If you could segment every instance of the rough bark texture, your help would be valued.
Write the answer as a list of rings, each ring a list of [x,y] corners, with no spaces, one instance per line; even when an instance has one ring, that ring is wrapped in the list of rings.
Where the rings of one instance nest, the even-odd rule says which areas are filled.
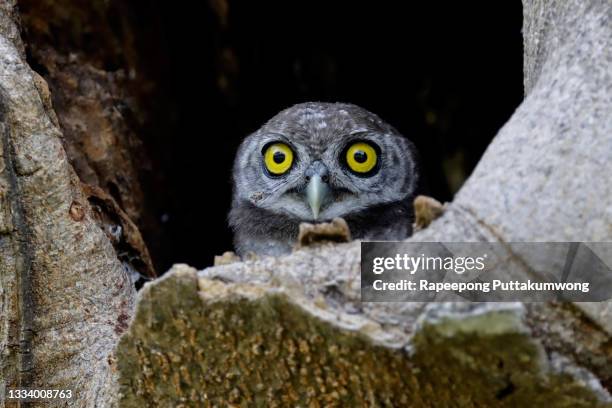
[[[71,165],[82,182],[104,192],[106,201],[113,200],[116,204],[107,207],[106,217],[110,222],[102,223],[103,229],[115,229],[123,223],[110,221],[126,216],[152,239],[156,233],[154,206],[145,204],[145,198],[151,204],[152,196],[145,194],[144,181],[151,173],[151,164],[143,142],[144,124],[149,119],[145,113],[144,100],[152,100],[154,87],[142,67],[142,56],[136,50],[135,37],[128,18],[128,6],[123,2],[66,0],[41,1],[20,0],[19,5],[28,61],[42,77],[35,77],[45,107],[53,121],[62,131],[62,143]],[[132,267],[144,275],[154,276],[155,272],[146,246],[132,247],[126,242],[130,239],[121,239],[125,245],[115,245],[117,252],[125,253],[124,259],[133,259]],[[137,229],[135,240],[142,240]]]
[[[37,84],[39,79],[26,63],[19,39],[12,34],[18,31],[13,15],[14,2],[5,0],[0,8],[0,26],[6,35],[0,36],[0,223],[0,306],[0,349],[2,365],[1,380],[9,386],[48,388],[72,388],[77,392],[80,405],[95,405],[97,400],[110,396],[98,394],[103,384],[109,380],[108,356],[120,335],[126,328],[133,309],[135,294],[132,284],[107,235],[96,223],[86,196],[81,189],[79,180],[69,163],[61,141],[61,134]]]
[[[40,1],[20,0],[19,7],[29,60],[48,83],[51,92],[48,99],[56,112],[63,135],[62,140],[71,163],[82,182],[102,188],[114,198],[134,221],[140,221],[143,209],[143,194],[138,175],[138,166],[147,160],[142,151],[142,143],[134,131],[134,116],[141,113],[131,84],[139,70],[133,39],[126,16],[111,16],[113,3],[95,0],[86,3],[78,0]],[[100,21],[110,21],[123,28],[121,35],[111,24],[101,24]],[[143,90],[150,86],[144,78],[139,78]]]
[[[562,370],[549,370],[544,351],[521,320],[524,310],[520,304],[481,305],[461,311],[449,306],[437,306],[427,311],[413,337],[403,344],[392,344],[405,334],[393,334],[401,325],[388,322],[387,327],[364,313],[343,311],[322,295],[318,301],[304,295],[301,285],[288,287],[285,274],[276,275],[282,285],[229,283],[198,277],[195,270],[186,266],[176,266],[169,276],[146,288],[139,302],[139,311],[128,335],[122,338],[116,357],[121,384],[123,406],[138,407],[155,400],[160,406],[219,406],[230,404],[237,406],[378,406],[401,407],[479,406],[513,406],[590,407],[603,406],[591,390]],[[158,308],[157,301],[164,298],[171,307]],[[410,321],[400,313],[388,316],[400,321]],[[306,251],[305,256],[317,256],[316,251]],[[321,282],[305,281],[320,288]],[[331,249],[318,255],[331,255]],[[281,268],[283,261],[273,261]],[[403,329],[412,330],[412,323]]]
[[[18,31],[13,0],[0,1],[0,381],[12,386],[74,389],[74,401],[54,401],[50,406],[146,406],[156,401],[161,406],[275,405],[472,406],[609,406],[612,386],[612,307],[607,304],[559,304],[359,303],[359,247],[357,242],[305,248],[283,258],[265,258],[214,267],[200,272],[180,265],[162,279],[146,286],[137,299],[126,270],[92,206],[68,160],[54,114],[47,100],[44,82],[28,67]],[[411,239],[417,241],[612,241],[612,182],[605,175],[612,174],[612,113],[610,66],[612,47],[612,9],[607,0],[525,0],[525,100],[489,147],[477,169],[441,217]]]

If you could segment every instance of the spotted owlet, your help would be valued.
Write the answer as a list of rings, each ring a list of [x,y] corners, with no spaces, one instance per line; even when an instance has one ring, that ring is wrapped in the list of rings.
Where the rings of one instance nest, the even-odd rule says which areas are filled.
[[[416,153],[412,143],[377,116],[355,105],[340,103],[302,103],[282,111],[243,141],[237,152],[233,170],[233,198],[228,221],[234,232],[235,251],[240,255],[250,252],[266,255],[277,255],[289,252],[295,243],[300,222],[325,222],[337,217],[345,218],[353,238],[365,240],[397,240],[406,238],[412,231],[412,200],[418,180]]]

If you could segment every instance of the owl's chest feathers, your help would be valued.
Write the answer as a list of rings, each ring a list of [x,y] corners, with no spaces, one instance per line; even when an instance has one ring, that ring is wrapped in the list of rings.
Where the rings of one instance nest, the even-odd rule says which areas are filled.
[[[229,215],[229,221],[235,233],[235,246],[239,254],[251,251],[263,254],[276,255],[289,252],[295,243],[297,238],[300,223],[304,221],[286,215],[273,213],[255,206],[247,201],[239,203],[235,203]],[[393,203],[370,208],[357,213],[349,214],[343,217],[349,226],[353,239],[376,240],[403,240],[412,234],[413,213],[410,205],[399,203]],[[411,200],[406,200],[407,204]]]

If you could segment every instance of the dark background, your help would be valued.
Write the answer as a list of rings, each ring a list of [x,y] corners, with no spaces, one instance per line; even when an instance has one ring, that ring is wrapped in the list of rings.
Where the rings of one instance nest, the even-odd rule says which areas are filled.
[[[211,264],[214,255],[231,249],[231,233],[225,224],[231,196],[231,165],[240,140],[282,109],[303,101],[341,101],[355,103],[377,114],[413,141],[419,149],[426,182],[422,190],[441,201],[448,201],[467,178],[491,140],[522,100],[522,9],[520,1],[476,2],[435,1],[421,2],[390,1],[364,2],[332,0],[290,1],[218,0],[172,3],[155,0],[118,1],[103,2],[104,11],[81,18],[91,29],[64,26],[63,20],[73,22],[80,11],[93,9],[86,0],[61,0],[78,10],[64,20],[57,2],[47,1],[47,9],[38,12],[41,22],[53,11],[61,22],[44,29],[44,38],[66,53],[73,48],[91,58],[92,64],[110,73],[131,66],[138,72],[132,88],[141,106],[140,134],[150,160],[141,178],[147,195],[144,205],[155,221],[140,225],[159,272],[164,271],[173,263],[186,262],[200,269]],[[22,0],[27,21],[28,5],[35,11],[35,2]],[[36,33],[36,24],[30,23],[30,32]]]
[[[428,194],[442,201],[449,200],[479,159],[491,139],[522,100],[522,9],[519,1],[490,2],[478,4],[470,2],[420,2],[290,1],[244,2],[230,3],[225,17],[216,15],[203,2],[187,14],[201,24],[185,22],[185,11],[163,15],[163,25],[167,28],[169,97],[177,114],[176,126],[162,158],[163,170],[173,182],[168,204],[164,239],[172,248],[164,267],[176,261],[185,261],[197,267],[209,266],[212,256],[231,248],[231,235],[224,220],[230,204],[231,160],[241,139],[283,108],[302,101],[345,101],[360,105],[376,113],[416,143],[421,154]]]

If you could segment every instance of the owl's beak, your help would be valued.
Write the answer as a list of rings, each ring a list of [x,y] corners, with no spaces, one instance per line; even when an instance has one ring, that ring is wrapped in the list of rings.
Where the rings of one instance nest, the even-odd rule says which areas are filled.
[[[329,192],[329,188],[327,184],[322,181],[321,175],[313,175],[310,180],[306,188],[306,197],[309,205],[312,211],[313,217],[315,220],[318,218],[321,206],[325,198]]]

